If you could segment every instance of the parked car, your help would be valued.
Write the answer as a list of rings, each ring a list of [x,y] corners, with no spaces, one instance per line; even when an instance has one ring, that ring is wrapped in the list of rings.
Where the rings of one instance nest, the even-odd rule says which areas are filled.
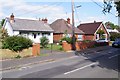
[[[104,39],[100,39],[95,42],[108,42],[110,40]]]
[[[119,47],[120,49],[120,38],[118,39],[117,39],[112,43],[112,47]]]

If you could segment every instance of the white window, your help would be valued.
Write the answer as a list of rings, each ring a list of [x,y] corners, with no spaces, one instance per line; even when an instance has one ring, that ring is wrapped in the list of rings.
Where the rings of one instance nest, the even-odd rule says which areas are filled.
[[[82,40],[83,39],[83,35],[78,35],[78,40]]]
[[[63,37],[71,37],[71,34],[63,34]]]
[[[71,37],[71,35],[69,34],[67,34],[66,37]]]

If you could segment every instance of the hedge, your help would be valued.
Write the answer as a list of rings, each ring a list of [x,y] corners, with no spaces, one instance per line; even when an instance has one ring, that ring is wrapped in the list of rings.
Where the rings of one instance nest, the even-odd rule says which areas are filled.
[[[2,48],[5,49],[9,49],[16,52],[18,51],[22,51],[24,49],[28,48],[32,46],[32,41],[30,39],[20,36],[13,36],[5,38],[2,44]]]

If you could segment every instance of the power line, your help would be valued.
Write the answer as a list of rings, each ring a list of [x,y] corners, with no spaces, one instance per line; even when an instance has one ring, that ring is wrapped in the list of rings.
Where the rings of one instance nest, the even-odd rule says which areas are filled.
[[[48,6],[44,6],[38,9],[30,11],[17,15],[18,16],[24,15],[27,14],[33,13],[40,10],[40,9],[49,8],[50,5],[47,5]],[[61,4],[63,3],[61,2],[60,1],[57,5],[57,1],[56,3],[52,3],[51,5],[56,6],[60,5]]]
[[[101,8],[104,9],[104,7],[100,5],[96,2],[94,0],[90,0],[93,2]],[[110,14],[116,17],[116,15],[111,12],[110,13]]]

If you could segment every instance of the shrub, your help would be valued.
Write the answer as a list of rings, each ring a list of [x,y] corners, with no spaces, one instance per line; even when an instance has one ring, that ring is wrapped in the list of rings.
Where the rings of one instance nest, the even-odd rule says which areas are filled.
[[[62,41],[66,41],[68,44],[72,44],[72,38],[68,37],[64,37],[60,40],[59,44],[62,44]]]
[[[24,49],[28,48],[32,46],[32,41],[31,40],[21,36],[13,36],[5,38],[2,44],[2,48],[5,49],[9,49],[16,52],[18,51],[22,51]]]
[[[46,48],[49,42],[48,38],[44,36],[45,37],[43,37],[40,39],[41,45],[43,48]]]
[[[72,38],[68,37],[65,38],[68,44],[71,44],[72,42]]]
[[[110,36],[111,34],[110,39],[111,41],[115,41],[115,39],[120,38],[120,33],[111,33]]]

